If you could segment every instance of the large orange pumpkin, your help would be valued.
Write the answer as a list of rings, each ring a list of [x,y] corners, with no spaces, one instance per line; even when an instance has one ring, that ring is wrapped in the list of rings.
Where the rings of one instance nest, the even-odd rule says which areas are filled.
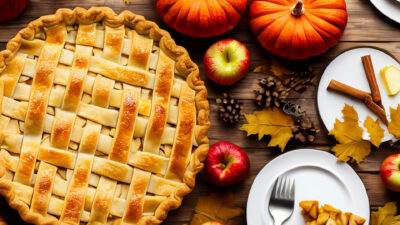
[[[281,57],[287,57],[293,59],[303,59],[323,53],[336,44],[342,35],[347,22],[347,13],[345,0],[254,0],[250,7],[250,23],[254,33],[263,47]]]
[[[167,24],[181,33],[193,37],[203,38],[204,37],[219,36],[232,29],[237,25],[246,8],[247,0],[154,0],[155,2],[157,11]]]

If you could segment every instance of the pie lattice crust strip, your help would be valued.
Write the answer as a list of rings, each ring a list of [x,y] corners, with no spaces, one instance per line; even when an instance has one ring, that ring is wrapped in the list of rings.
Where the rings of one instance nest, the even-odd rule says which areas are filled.
[[[60,9],[53,15],[44,16],[32,22],[7,43],[7,49],[0,53],[0,194],[6,198],[10,206],[18,211],[24,221],[36,224],[104,224],[108,223],[139,224],[159,224],[166,218],[168,211],[179,207],[183,197],[193,189],[196,175],[202,168],[209,146],[207,133],[210,126],[207,93],[204,82],[200,80],[198,67],[191,60],[186,50],[176,45],[169,33],[159,28],[156,24],[128,11],[117,15],[108,7],[94,7],[87,10],[82,8]]]

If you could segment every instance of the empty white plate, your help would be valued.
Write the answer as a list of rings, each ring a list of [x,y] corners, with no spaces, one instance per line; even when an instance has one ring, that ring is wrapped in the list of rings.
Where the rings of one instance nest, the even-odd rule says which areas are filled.
[[[295,178],[296,186],[295,208],[293,214],[283,225],[300,225],[305,224],[298,202],[305,200],[319,200],[320,204],[329,204],[345,212],[352,212],[366,219],[365,225],[369,224],[370,210],[368,197],[364,185],[356,173],[348,164],[341,162],[336,162],[337,158],[331,154],[321,150],[302,149],[300,150],[294,150],[281,155],[270,162],[262,169],[256,177],[250,191],[247,204],[247,225],[274,225],[273,220],[268,211],[268,206],[271,190],[275,180],[278,176],[285,175]]]
[[[400,65],[393,57],[382,51],[374,48],[363,47],[346,51],[335,58],[326,68],[321,78],[318,88],[317,100],[319,113],[324,124],[328,131],[333,129],[336,117],[342,121],[342,110],[345,103],[354,107],[358,114],[360,120],[359,123],[362,128],[365,120],[368,115],[376,121],[377,117],[371,110],[366,107],[362,101],[353,98],[333,91],[327,90],[330,81],[334,79],[353,87],[371,93],[361,60],[361,57],[365,55],[371,55],[377,82],[379,87],[383,104],[385,108],[388,120],[390,121],[390,113],[389,106],[396,109],[400,101],[400,94],[393,96],[389,96],[385,85],[380,74],[380,70],[386,66],[393,65],[400,69]],[[395,138],[388,131],[386,126],[379,120],[382,128],[385,129],[385,135],[382,141],[387,141]],[[369,136],[364,127],[364,138],[369,140]]]
[[[394,21],[400,23],[400,1],[396,0],[370,0],[373,5],[383,14]]]

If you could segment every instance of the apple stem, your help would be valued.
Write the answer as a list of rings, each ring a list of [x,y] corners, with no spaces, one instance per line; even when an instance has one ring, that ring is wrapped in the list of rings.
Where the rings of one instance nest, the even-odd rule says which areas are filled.
[[[292,11],[291,14],[296,17],[298,17],[302,16],[305,12],[304,4],[302,0],[298,0],[296,4],[292,7]]]
[[[217,167],[223,169],[227,168],[226,167],[225,164],[221,163],[217,164]]]
[[[226,49],[225,52],[225,56],[228,63],[230,60],[229,53]]]

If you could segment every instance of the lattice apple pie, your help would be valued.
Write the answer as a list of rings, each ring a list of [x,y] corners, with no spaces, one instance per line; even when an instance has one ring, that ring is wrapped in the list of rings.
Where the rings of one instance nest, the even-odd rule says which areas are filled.
[[[306,225],[363,225],[366,220],[361,217],[351,213],[343,213],[342,211],[335,208],[327,204],[323,205],[324,206],[319,207],[319,201],[303,201],[299,203],[299,204],[302,209],[302,212],[304,216],[306,221]]]
[[[167,32],[161,29],[154,23],[127,11],[118,15],[108,8],[92,8],[88,10],[77,8],[73,10],[60,9],[53,15],[45,16],[32,22],[9,42],[6,49],[0,53],[0,145],[0,192],[7,200],[10,206],[18,210],[22,218],[27,222],[38,224],[78,224],[82,223],[97,224],[115,223],[130,224],[159,224],[166,218],[167,212],[180,206],[183,196],[191,191],[195,183],[195,176],[203,167],[202,163],[208,151],[209,106],[206,99],[207,93],[204,83],[200,80],[198,67],[191,60],[186,50],[176,45]]]

